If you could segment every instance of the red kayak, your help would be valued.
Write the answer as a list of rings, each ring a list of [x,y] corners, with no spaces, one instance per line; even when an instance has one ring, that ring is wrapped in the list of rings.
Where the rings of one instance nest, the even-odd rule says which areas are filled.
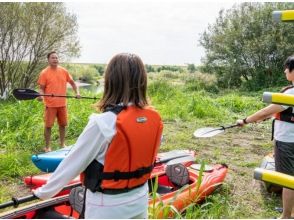
[[[160,153],[157,155],[156,162],[155,166],[152,172],[152,176],[155,176],[161,173],[164,173],[166,165],[172,165],[170,164],[180,163],[186,166],[190,166],[195,160],[195,152],[190,150],[174,150],[172,151]],[[45,184],[48,180],[51,175],[51,173],[47,173],[43,174],[24,177],[23,181],[26,185],[32,189],[35,189]],[[79,176],[68,183],[70,184],[78,183],[80,182],[80,178]],[[60,195],[68,194],[70,192],[68,191],[63,191]]]
[[[49,173],[54,172],[63,159],[67,157],[73,147],[74,146],[67,146],[69,147],[62,148],[55,151],[33,155],[32,155],[31,159],[35,166],[43,172]],[[185,150],[173,150],[171,151],[162,153],[158,153],[156,162],[162,163],[162,162],[173,159],[181,157],[189,156],[193,154],[193,156],[195,156],[193,151]]]
[[[166,171],[159,169],[158,176],[158,185],[157,192],[160,196],[153,197],[153,193],[150,194],[149,204],[150,218],[171,218],[175,217],[175,213],[171,208],[165,216],[163,213],[161,207],[166,207],[172,204],[180,214],[189,206],[194,203],[198,203],[213,192],[216,188],[220,186],[223,182],[227,173],[228,169],[226,165],[216,165],[211,167],[209,166],[205,167],[202,171],[199,171],[199,164],[193,164],[187,168],[180,164],[173,164],[175,165],[166,166]],[[69,195],[63,195],[44,201],[39,202],[26,206],[11,210],[7,212],[0,214],[0,218],[12,219],[19,218],[27,219],[38,218],[46,219],[47,218],[53,218],[57,219],[64,218],[78,218],[78,213],[73,210],[69,203]],[[185,181],[180,184],[177,182],[177,177],[174,172],[171,176],[169,172],[174,166],[178,166],[181,165],[187,175]],[[198,184],[199,174],[203,171],[201,180]],[[0,208],[7,207],[2,204]],[[180,167],[175,167],[175,170]]]

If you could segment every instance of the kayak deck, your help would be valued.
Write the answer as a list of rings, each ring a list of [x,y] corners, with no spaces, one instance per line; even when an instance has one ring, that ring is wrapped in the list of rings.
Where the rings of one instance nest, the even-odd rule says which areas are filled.
[[[161,205],[165,205],[172,204],[180,213],[185,210],[186,207],[193,203],[197,203],[203,200],[207,196],[211,194],[224,180],[228,169],[226,165],[214,165],[212,170],[203,173],[201,184],[199,186],[198,183],[199,171],[189,167],[187,168],[189,175],[189,183],[183,187],[177,186],[171,182],[169,177],[164,173],[159,174],[158,178],[158,188],[157,193],[161,195],[156,197],[154,201],[151,193],[149,202],[149,208],[154,208]],[[73,211],[68,201],[68,195],[63,195],[52,199],[43,201],[27,206],[16,209],[6,213],[0,214],[0,218],[49,218],[53,216],[55,218],[76,218],[78,217],[77,213]],[[164,217],[160,211],[156,216],[160,218]],[[168,216],[173,218],[174,213],[170,212]]]

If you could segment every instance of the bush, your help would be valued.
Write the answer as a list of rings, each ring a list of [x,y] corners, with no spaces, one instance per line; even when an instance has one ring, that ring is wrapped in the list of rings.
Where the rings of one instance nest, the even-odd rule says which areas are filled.
[[[175,72],[182,72],[184,71],[182,67],[178,66],[161,66],[157,68],[157,72],[160,72],[165,70]]]
[[[213,75],[209,74],[205,74],[198,72],[196,73],[183,76],[185,77],[184,79],[185,83],[186,91],[194,91],[205,90],[214,93],[218,93],[219,91],[219,89],[216,82],[216,77]]]
[[[146,64],[145,67],[145,68],[147,72],[147,73],[154,72],[155,72],[155,70],[153,66],[151,65]]]
[[[194,64],[188,64],[187,70],[191,73],[194,73],[196,70],[196,68]]]
[[[72,64],[67,64],[65,66],[72,76],[74,80],[80,80],[86,83],[90,83],[91,84],[95,83],[98,78],[100,78],[101,73],[97,71],[102,71],[102,69],[97,70],[97,66],[95,65],[90,65]]]

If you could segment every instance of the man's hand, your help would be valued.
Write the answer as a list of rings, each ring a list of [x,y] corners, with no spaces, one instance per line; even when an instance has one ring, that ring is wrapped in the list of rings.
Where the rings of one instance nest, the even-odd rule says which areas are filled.
[[[238,126],[242,127],[246,124],[243,122],[243,119],[240,119],[236,121],[236,124],[238,124]]]
[[[79,93],[77,94],[76,95],[77,100],[78,99],[82,98],[81,97]]]
[[[35,195],[35,193],[36,189],[32,189],[32,192],[33,196],[39,199],[42,199],[38,197]]]
[[[44,98],[42,96],[38,96],[37,99],[38,101],[42,102]]]
[[[248,118],[243,118],[245,119],[240,119],[235,122],[239,125],[238,126],[242,127],[247,124],[248,124],[247,119]]]

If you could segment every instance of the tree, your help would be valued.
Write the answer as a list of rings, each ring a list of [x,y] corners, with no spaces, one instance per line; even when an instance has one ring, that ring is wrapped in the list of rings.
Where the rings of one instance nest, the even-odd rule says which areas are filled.
[[[95,64],[94,67],[96,69],[100,76],[102,76],[105,70],[105,65],[100,65],[102,64],[98,65],[100,64]]]
[[[89,83],[92,84],[96,82],[100,77],[101,75],[99,71],[98,73],[98,68],[99,66],[103,68],[103,66],[102,65],[98,65],[88,64],[89,65],[81,64],[77,64],[67,63],[69,64],[64,64],[64,66],[71,74],[74,80],[79,80],[85,83]]]
[[[278,85],[281,81],[286,82],[282,73],[283,69],[283,62],[287,56],[293,54],[294,48],[293,39],[294,41],[294,31],[293,24],[288,23],[277,23],[272,20],[272,12],[275,10],[281,10],[293,7],[293,3],[253,3],[247,2],[235,6],[226,12],[222,10],[214,24],[209,26],[207,30],[201,35],[200,44],[206,49],[206,55],[203,60],[204,64],[203,71],[217,74],[219,86],[226,87],[239,87],[243,82],[252,88],[260,88],[266,86]]]
[[[67,12],[63,3],[49,2],[24,3],[16,2],[14,3],[1,3],[0,12],[1,15],[0,20],[0,96],[6,91],[17,87],[24,88],[34,86],[39,72],[46,64],[46,57],[47,53],[53,50],[57,51],[61,57],[69,57],[79,55],[80,47],[77,38],[77,23],[76,16]]]
[[[190,73],[194,73],[196,70],[196,68],[194,64],[188,64],[187,69]]]
[[[147,73],[154,72],[155,72],[155,70],[153,66],[151,65],[145,64],[145,68],[147,72]]]

